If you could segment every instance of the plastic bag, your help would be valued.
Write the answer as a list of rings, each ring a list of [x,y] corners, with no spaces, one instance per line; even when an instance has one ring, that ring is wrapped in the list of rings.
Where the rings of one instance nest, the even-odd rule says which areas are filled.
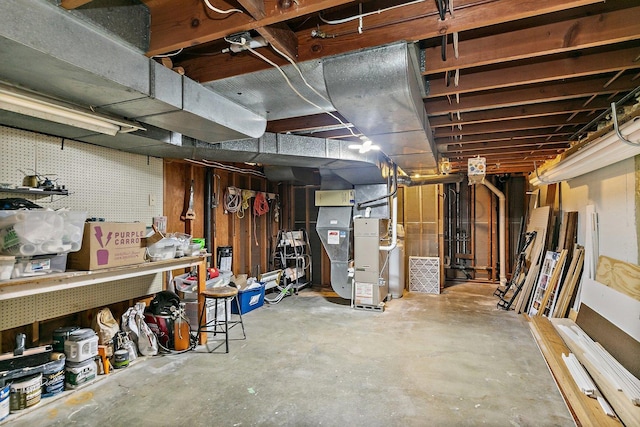
[[[145,303],[138,303],[133,307],[129,308],[122,316],[122,327],[123,331],[127,332],[132,341],[136,343],[138,351],[142,356],[152,356],[158,354],[158,345],[156,336],[145,322],[144,313]]]
[[[109,345],[112,341],[114,337],[119,331],[120,327],[109,308],[102,308],[97,314],[93,320],[92,328],[98,335],[100,345]]]

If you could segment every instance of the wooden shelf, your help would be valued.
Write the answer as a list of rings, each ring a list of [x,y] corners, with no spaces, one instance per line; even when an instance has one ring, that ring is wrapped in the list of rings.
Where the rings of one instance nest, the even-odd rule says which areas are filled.
[[[12,299],[31,295],[51,292],[86,286],[109,281],[121,280],[146,275],[164,272],[176,269],[195,267],[205,262],[205,256],[196,256],[194,257],[186,257],[132,265],[89,271],[68,271],[64,273],[56,273],[39,276],[14,279],[0,283],[0,300]]]
[[[204,304],[204,298],[199,294],[206,289],[206,260],[210,254],[179,258],[104,269],[89,271],[68,271],[64,273],[55,273],[33,277],[12,279],[0,283],[0,301],[77,288],[86,287],[106,282],[121,280],[186,268],[196,267],[198,272],[198,310],[201,311]],[[199,340],[202,345],[206,339],[206,333],[200,333]]]

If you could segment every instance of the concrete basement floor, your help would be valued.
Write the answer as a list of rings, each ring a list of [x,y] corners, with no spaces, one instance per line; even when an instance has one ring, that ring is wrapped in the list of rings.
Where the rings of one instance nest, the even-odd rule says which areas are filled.
[[[522,315],[496,309],[495,284],[463,283],[445,288],[441,295],[406,293],[403,298],[390,301],[383,313],[352,309],[333,293],[306,288],[274,305],[266,305],[243,316],[248,340],[230,342],[230,354],[207,354],[203,346],[186,354],[148,358],[75,391],[48,398],[22,415],[9,417],[10,426],[127,425],[154,426],[451,426],[476,425],[501,426],[575,426]]]

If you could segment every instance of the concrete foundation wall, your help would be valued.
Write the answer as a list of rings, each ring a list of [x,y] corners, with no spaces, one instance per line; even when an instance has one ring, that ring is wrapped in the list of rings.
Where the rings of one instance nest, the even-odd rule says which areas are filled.
[[[638,213],[636,209],[639,195],[637,179],[638,175],[637,167],[640,163],[631,158],[561,184],[561,210],[566,211],[578,211],[578,244],[584,245],[586,232],[585,222],[585,211],[587,205],[594,205],[598,215],[599,231],[599,254],[604,255],[630,263],[639,264],[638,239]]]

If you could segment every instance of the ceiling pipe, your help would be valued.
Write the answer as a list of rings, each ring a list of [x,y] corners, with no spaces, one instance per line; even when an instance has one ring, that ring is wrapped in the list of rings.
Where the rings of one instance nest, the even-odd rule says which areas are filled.
[[[449,174],[447,175],[433,175],[425,176],[418,178],[411,178],[407,176],[402,176],[398,177],[398,185],[408,186],[429,185],[438,184],[459,183],[464,180],[464,175],[460,174]]]
[[[500,265],[499,269],[500,281],[500,286],[506,286],[507,282],[506,273],[506,199],[504,193],[497,188],[490,181],[483,180],[482,183],[483,184],[498,197],[499,201],[499,260]]]
[[[392,231],[392,237],[391,241],[389,245],[380,245],[378,250],[389,252],[396,248],[398,239],[397,238],[397,201],[398,179],[398,167],[394,163],[393,168],[393,191],[391,195],[392,199],[392,210],[391,214],[392,218],[392,225],[391,223]]]

